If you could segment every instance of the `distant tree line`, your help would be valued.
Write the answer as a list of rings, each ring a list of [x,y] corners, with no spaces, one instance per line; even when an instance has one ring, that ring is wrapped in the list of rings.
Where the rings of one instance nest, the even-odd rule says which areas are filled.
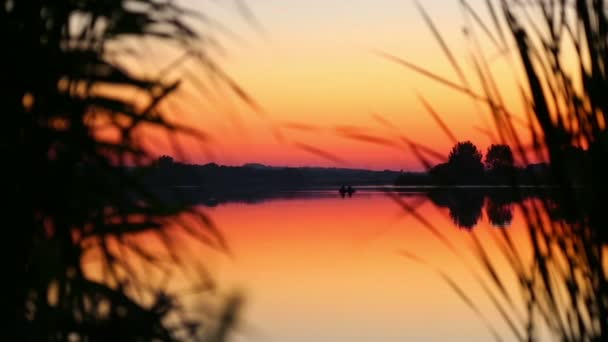
[[[201,165],[181,163],[168,156],[164,155],[156,159],[152,166],[132,168],[132,172],[138,174],[146,183],[154,188],[161,186],[197,186],[205,191],[217,194],[252,192],[258,192],[273,189],[290,189],[315,186],[335,186],[337,190],[340,185],[382,185],[391,184],[400,172],[387,170],[378,171],[355,169],[308,167],[276,167],[254,164],[247,164],[243,166],[228,166],[211,163]]]
[[[536,185],[552,183],[549,165],[544,163],[532,164],[521,167],[516,166],[512,150],[508,145],[498,144],[491,145],[486,152],[485,159],[480,150],[470,141],[456,143],[450,152],[447,162],[436,165],[430,168],[427,173],[403,173],[395,181],[395,185],[420,185],[424,184],[431,185]]]

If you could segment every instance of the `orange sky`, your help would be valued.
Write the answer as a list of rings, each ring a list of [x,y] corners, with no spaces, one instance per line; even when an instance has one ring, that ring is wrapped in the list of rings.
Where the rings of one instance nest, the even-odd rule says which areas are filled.
[[[252,96],[262,109],[259,113],[233,99],[220,95],[213,100],[194,98],[201,93],[183,86],[182,107],[170,109],[171,114],[194,122],[212,137],[202,150],[190,142],[184,142],[186,161],[200,163],[212,161],[224,164],[255,162],[277,165],[314,165],[356,167],[379,169],[422,169],[421,165],[411,151],[399,142],[399,135],[430,147],[447,156],[452,144],[418,100],[418,94],[425,97],[451,128],[459,140],[471,140],[484,151],[492,141],[476,127],[486,128],[490,116],[465,97],[373,53],[374,49],[388,52],[429,69],[451,80],[458,79],[413,2],[392,0],[324,1],[268,0],[248,3],[262,28],[251,26],[230,4],[198,3],[190,0],[185,3],[209,13],[234,31],[239,37],[239,41],[224,37],[227,56],[221,58],[222,67]],[[462,21],[458,1],[430,0],[423,3],[473,83],[477,85],[462,35]],[[491,64],[503,95],[515,114],[521,116],[521,102],[514,86],[512,73],[505,62],[500,60]],[[398,146],[358,141],[344,136],[345,125],[347,132],[385,138]],[[471,1],[485,16],[483,1]],[[174,153],[166,147],[155,148],[160,153]],[[487,53],[491,55],[496,52],[489,46]]]

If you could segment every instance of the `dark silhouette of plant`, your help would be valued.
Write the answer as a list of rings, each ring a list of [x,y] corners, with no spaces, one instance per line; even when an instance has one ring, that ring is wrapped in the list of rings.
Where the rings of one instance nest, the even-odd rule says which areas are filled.
[[[497,129],[489,133],[498,142],[512,146],[520,159],[527,165],[531,156],[538,160],[544,160],[547,153],[550,172],[540,171],[553,177],[550,183],[558,188],[538,200],[522,202],[519,207],[525,219],[532,258],[527,260],[514,244],[508,231],[502,230],[497,245],[518,278],[518,284],[526,312],[519,312],[495,264],[487,258],[486,247],[474,237],[474,251],[488,277],[486,292],[518,341],[536,341],[539,329],[548,331],[554,339],[562,341],[603,341],[608,339],[608,277],[605,265],[608,221],[605,214],[605,196],[608,190],[608,134],[606,126],[608,115],[608,14],[605,1],[587,0],[565,1],[522,1],[508,0],[486,1],[488,23],[467,1],[463,0],[461,4],[465,18],[464,34],[471,44],[470,54],[476,78],[481,81],[481,90],[473,89],[471,82],[427,13],[419,6],[422,14],[458,77],[458,81],[452,81],[414,64],[387,54],[383,56],[461,93],[484,106],[491,115]],[[515,78],[526,107],[524,113],[514,113],[507,107],[494,72],[492,54],[506,61],[513,69],[513,76],[522,71],[524,79]],[[450,284],[472,309],[482,317],[495,337],[501,338],[467,294],[450,279]],[[555,205],[568,220],[545,220]],[[538,188],[539,193],[548,193],[546,189]],[[530,145],[524,142],[526,137],[532,141]],[[446,247],[458,254],[447,242]],[[495,51],[489,53],[488,45]]]
[[[511,169],[514,167],[514,158],[511,149],[508,145],[498,144],[492,144],[488,149],[487,153],[486,151],[485,162],[486,168],[491,172],[495,171],[499,171]]]
[[[238,299],[227,302],[225,314],[214,318],[203,312],[189,312],[180,302],[180,296],[164,283],[152,284],[140,278],[142,272],[160,272],[171,280],[171,269],[180,268],[187,257],[197,264],[196,257],[183,255],[164,226],[183,230],[210,248],[226,251],[224,239],[206,216],[193,208],[164,202],[144,187],[139,176],[129,171],[130,166],[152,164],[153,158],[142,141],[142,130],[150,128],[170,134],[185,134],[202,140],[205,134],[168,117],[165,105],[184,79],[180,67],[186,61],[193,61],[200,73],[190,73],[189,79],[204,89],[205,79],[193,75],[206,74],[248,103],[253,102],[218,66],[209,53],[219,46],[211,33],[217,25],[202,13],[191,11],[172,1],[132,0],[88,1],[25,1],[1,0],[0,4],[1,84],[0,110],[5,114],[0,143],[2,153],[14,163],[2,178],[5,197],[10,199],[5,222],[10,222],[5,238],[15,249],[4,250],[3,260],[8,267],[3,277],[9,301],[2,306],[10,313],[4,322],[16,322],[0,333],[8,340],[124,340],[223,339],[234,320],[239,304]],[[205,273],[184,271],[200,291],[212,289],[211,281]],[[154,234],[165,252],[152,251],[135,240],[142,233]],[[148,51],[148,46],[178,55],[166,68],[158,69],[149,66],[167,60]],[[87,254],[99,261],[99,277],[93,277],[85,263]]]
[[[433,182],[440,184],[454,184],[458,182],[448,163],[441,163],[434,166],[429,169],[429,173]]]
[[[516,179],[516,169],[514,165],[514,159],[512,151],[508,145],[500,144],[492,144],[488,149],[485,159],[485,162],[488,178],[492,184],[513,184]]]
[[[157,163],[157,166],[161,168],[168,168],[172,166],[173,166],[174,162],[173,158],[169,156],[164,155],[160,157],[159,157],[156,163]]]
[[[484,170],[482,162],[482,155],[475,145],[469,141],[457,143],[452,149],[449,155],[447,164],[449,172],[452,176],[452,179],[460,183],[479,183],[482,178],[483,180],[483,172]]]
[[[473,184],[481,184],[483,180],[484,170],[482,162],[482,157],[481,153],[474,144],[469,141],[459,142],[451,149],[447,162],[438,164],[432,167],[429,167],[428,171],[432,181],[435,183],[446,185]]]
[[[481,152],[477,148],[474,144],[468,141],[457,143],[452,149],[449,155],[448,160],[448,164],[454,168],[471,169],[478,169],[481,164],[482,156]]]

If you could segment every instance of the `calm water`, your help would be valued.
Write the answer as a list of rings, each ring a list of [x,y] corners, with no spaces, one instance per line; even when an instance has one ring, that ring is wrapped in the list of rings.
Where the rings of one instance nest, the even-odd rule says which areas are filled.
[[[401,204],[381,191],[369,188],[360,190],[351,197],[342,198],[337,191],[308,191],[284,193],[238,201],[233,200],[213,201],[213,206],[200,205],[200,210],[208,215],[222,231],[230,245],[231,256],[212,251],[181,231],[169,230],[178,254],[196,256],[180,260],[187,270],[201,270],[200,259],[216,280],[222,295],[239,289],[246,299],[235,341],[309,342],[360,341],[489,341],[494,339],[482,321],[462,300],[436,270],[443,272],[471,298],[506,341],[513,340],[508,328],[482,289],[478,279],[491,283],[472,248],[473,237],[478,237],[515,298],[520,299],[515,280],[496,244],[497,238],[506,228],[524,258],[529,256],[524,221],[517,205],[511,204],[507,195],[485,196],[477,192],[463,192],[451,197],[441,193],[403,192],[398,195]],[[140,277],[150,284],[164,283],[170,278],[174,289],[184,289],[186,285],[182,270],[165,274],[144,270]],[[159,235],[151,233],[135,239],[154,256],[163,253]],[[193,310],[208,311],[210,304],[185,296],[181,301]],[[455,246],[456,252],[450,251],[425,224],[429,225]],[[403,250],[428,262],[424,265],[403,256]],[[95,277],[95,257],[88,257],[91,276]]]
[[[476,268],[484,276],[478,261],[471,252],[471,237],[474,233],[484,242],[488,252],[497,265],[504,267],[504,282],[514,285],[514,280],[493,241],[500,229],[507,229],[526,252],[522,217],[514,206],[496,206],[483,197],[451,199],[437,198],[433,200],[421,193],[402,193],[400,198],[447,237],[463,255],[456,256],[444,245],[416,218],[409,214],[391,198],[379,191],[365,190],[357,192],[352,198],[341,198],[336,191],[303,192],[256,203],[226,203],[213,208],[203,208],[223,230],[234,254],[233,260],[216,260],[215,270],[224,289],[235,287],[244,290],[247,301],[243,315],[244,321],[238,341],[485,341],[493,339],[484,324],[432,268],[437,268],[446,273],[477,302],[484,314],[509,341],[511,336],[468,267]],[[430,266],[424,266],[402,256],[398,251],[407,251],[428,261]]]

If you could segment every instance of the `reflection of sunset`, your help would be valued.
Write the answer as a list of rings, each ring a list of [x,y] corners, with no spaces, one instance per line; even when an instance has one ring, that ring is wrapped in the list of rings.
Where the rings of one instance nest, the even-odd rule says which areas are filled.
[[[366,341],[382,335],[383,341],[460,339],[470,341],[487,341],[490,337],[482,322],[434,271],[433,266],[454,279],[461,288],[474,296],[484,314],[495,322],[497,330],[511,336],[467,266],[473,266],[478,274],[489,281],[471,252],[471,233],[478,236],[510,289],[516,290],[516,284],[492,236],[501,232],[492,226],[485,212],[472,232],[454,227],[446,209],[436,207],[419,196],[407,196],[405,201],[414,206],[423,203],[417,211],[428,220],[457,248],[459,256],[454,254],[413,217],[407,215],[389,198],[381,194],[371,195],[362,193],[350,198],[324,198],[276,200],[254,204],[229,203],[213,208],[202,208],[224,231],[234,255],[233,259],[211,252],[199,243],[174,229],[169,231],[175,239],[180,253],[198,255],[210,266],[224,294],[234,288],[244,290],[247,301],[244,312],[245,326],[275,341],[333,341],[337,340]],[[508,230],[523,255],[527,256],[522,216],[515,210],[512,224]],[[433,267],[426,267],[399,255],[401,250],[423,258]],[[147,236],[144,247],[157,251],[161,240]],[[199,258],[185,259],[187,271],[195,268],[189,262]],[[441,329],[430,329],[430,321],[441,325]],[[247,340],[253,337],[242,331]],[[514,299],[520,294],[513,292]]]
[[[462,263],[477,265],[470,255],[468,233],[453,226],[448,216],[427,202],[420,209],[420,213],[430,220],[469,260],[459,260],[415,219],[403,214],[389,198],[379,196],[370,198],[302,200],[267,202],[261,205],[225,205],[212,210],[212,215],[224,229],[236,252],[235,265],[228,264],[226,277],[244,286],[250,296],[250,304],[246,311],[251,324],[281,340],[297,341],[306,326],[309,330],[308,340],[340,340],[365,341],[381,335],[385,341],[422,338],[437,340],[460,337],[470,341],[484,341],[489,338],[481,322],[433,271],[398,255],[398,250],[406,250],[425,259],[454,278],[461,287],[473,293],[481,290]],[[499,265],[504,265],[498,251],[492,248],[490,233],[495,231],[485,216],[474,230],[489,247],[488,251]],[[518,241],[522,222],[519,215],[510,230]],[[428,326],[431,321],[441,322],[442,329],[432,332]],[[491,306],[486,303],[484,312],[493,313]],[[478,298],[481,303],[488,301],[480,294]],[[418,202],[419,198],[414,197],[410,203]]]

